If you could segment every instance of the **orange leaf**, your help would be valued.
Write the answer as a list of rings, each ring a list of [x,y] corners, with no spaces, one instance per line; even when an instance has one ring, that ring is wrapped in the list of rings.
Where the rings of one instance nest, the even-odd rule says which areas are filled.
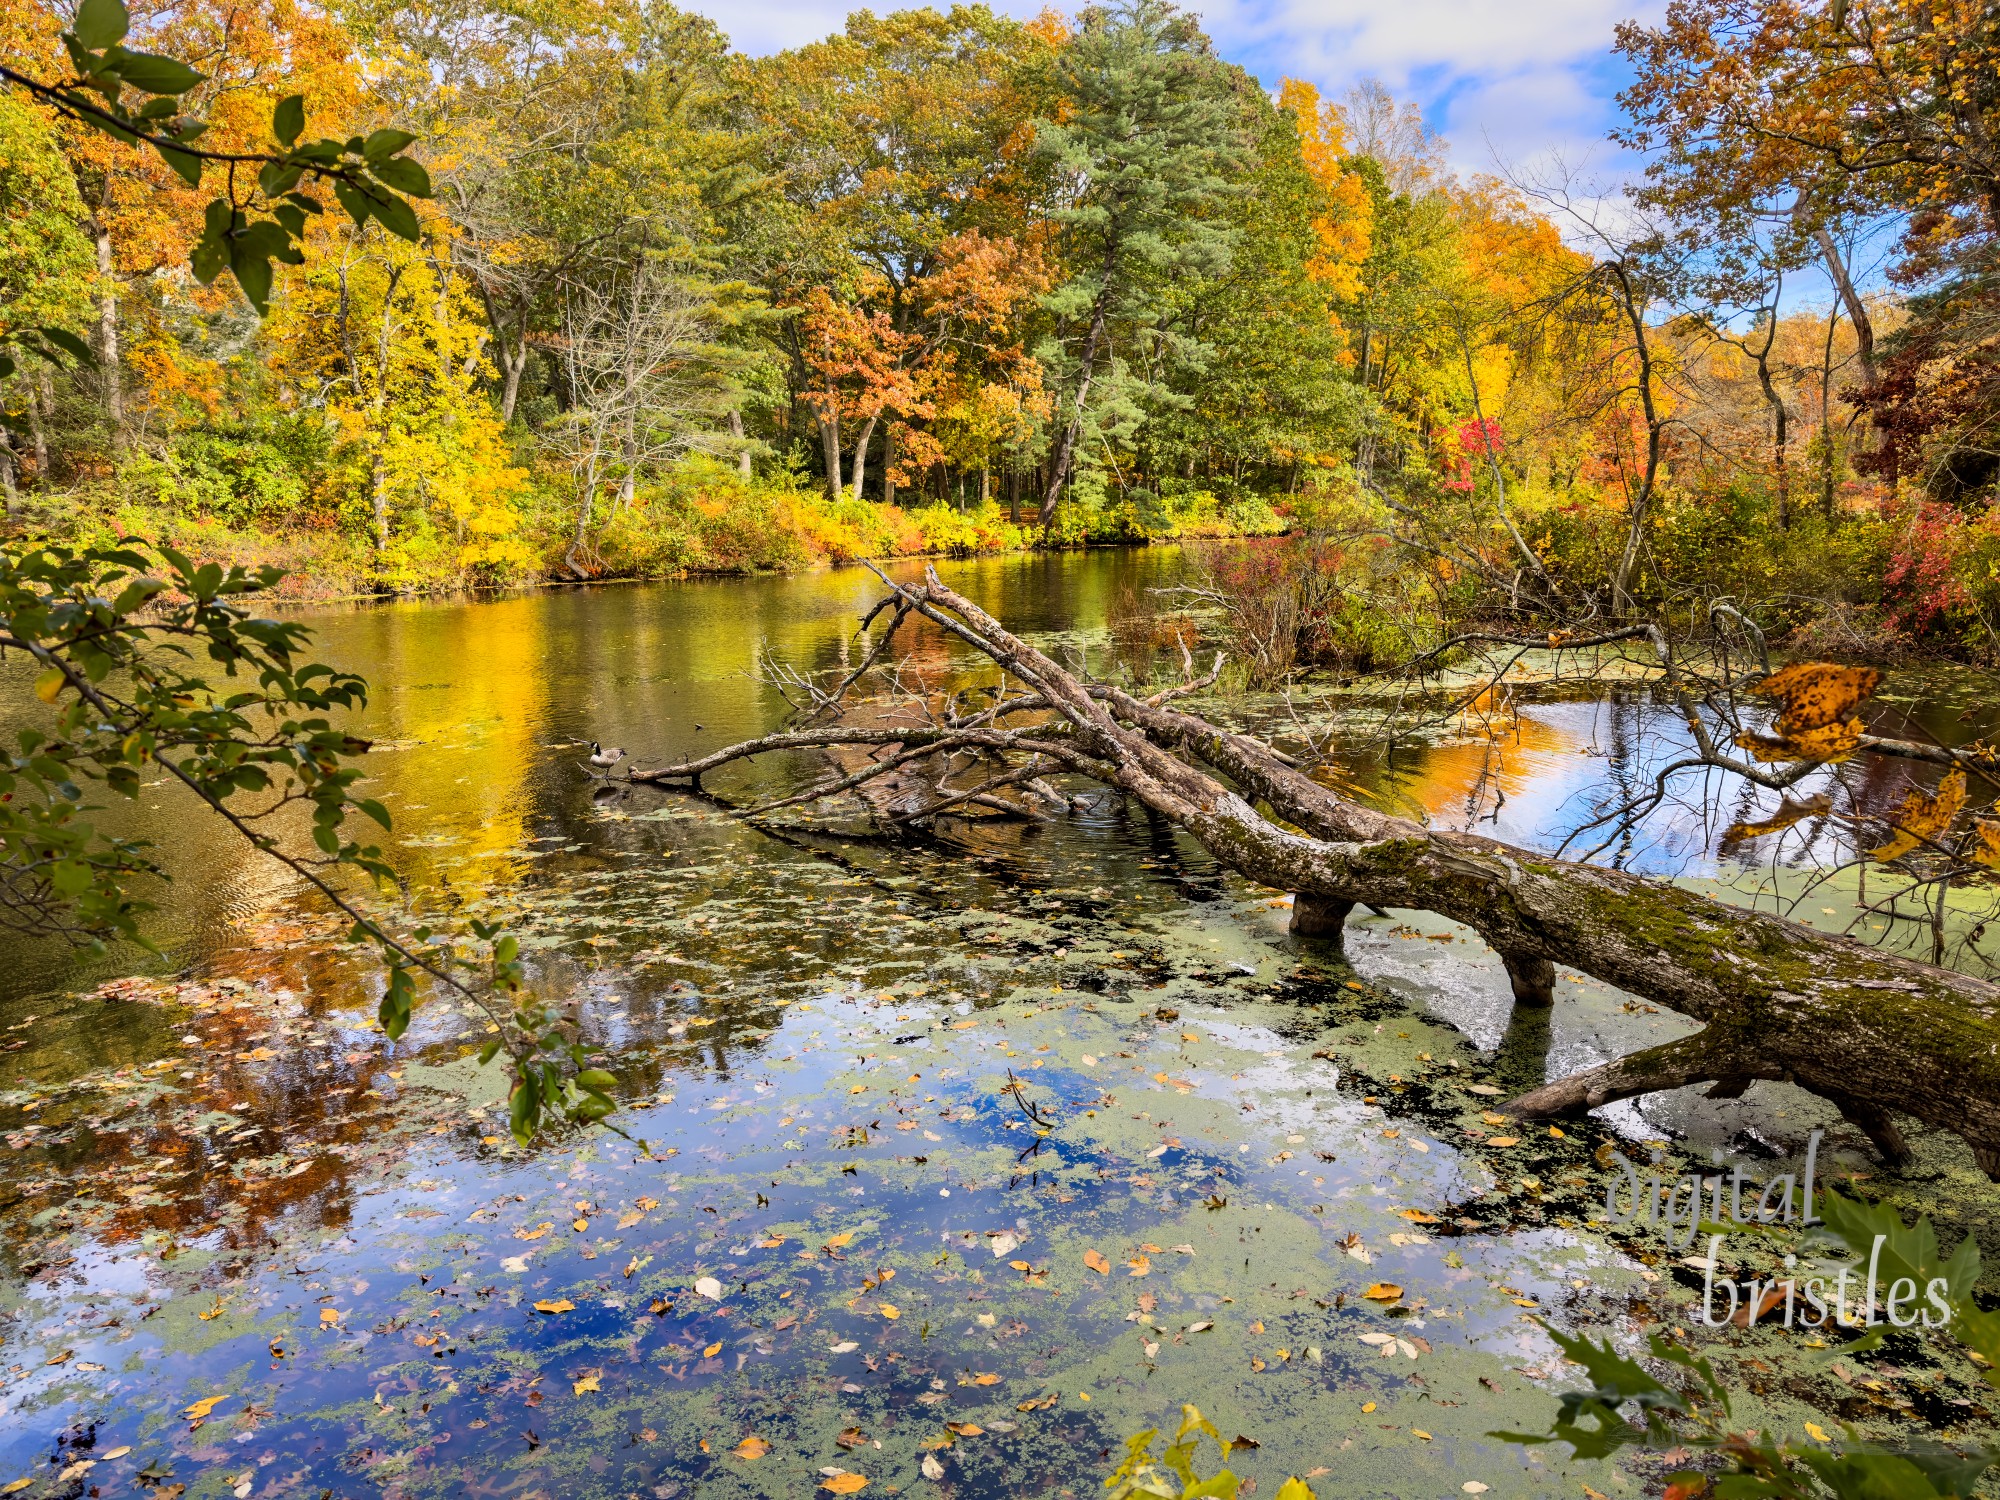
[[[819,1487],[833,1494],[848,1495],[857,1493],[866,1487],[870,1481],[864,1476],[856,1473],[845,1473],[826,1478]]]
[[[1109,1275],[1110,1261],[1095,1249],[1087,1249],[1084,1254],[1083,1258],[1085,1266],[1101,1275]]]
[[[770,1450],[770,1444],[759,1436],[748,1435],[732,1451],[735,1457],[748,1461],[754,1461],[766,1455]]]
[[[1376,1283],[1368,1288],[1362,1295],[1367,1299],[1393,1303],[1403,1297],[1403,1288],[1399,1285],[1387,1283]]]

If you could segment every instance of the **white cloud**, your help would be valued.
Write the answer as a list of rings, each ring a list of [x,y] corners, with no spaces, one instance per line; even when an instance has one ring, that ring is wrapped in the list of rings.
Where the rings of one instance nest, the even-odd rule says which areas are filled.
[[[1558,150],[1572,162],[1588,154],[1594,168],[1618,176],[1630,168],[1603,139],[1613,119],[1620,69],[1610,50],[1618,21],[1658,14],[1662,0],[1537,0],[1527,5],[1465,0],[1191,0],[1223,55],[1247,67],[1271,88],[1284,76],[1306,79],[1334,98],[1363,77],[1379,76],[1398,96],[1416,99],[1431,125],[1450,141],[1453,164],[1466,171],[1494,171],[1494,157],[1520,165]],[[851,6],[839,0],[694,0],[694,8],[714,18],[741,51],[763,54],[805,43],[841,30]],[[991,0],[996,10],[1026,18],[1042,9],[1041,0]],[[896,0],[877,0],[877,12],[896,8]]]

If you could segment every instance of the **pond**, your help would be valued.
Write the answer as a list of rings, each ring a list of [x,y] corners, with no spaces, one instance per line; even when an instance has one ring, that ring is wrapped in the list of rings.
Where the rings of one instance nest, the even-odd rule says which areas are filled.
[[[1691,1029],[1685,1021],[1567,972],[1553,1013],[1514,1013],[1501,966],[1468,931],[1411,913],[1361,916],[1342,949],[1287,936],[1288,898],[1228,875],[1183,834],[1106,794],[1044,824],[944,822],[933,836],[857,839],[838,808],[760,832],[708,798],[595,780],[582,762],[593,739],[653,764],[770,730],[790,712],[767,662],[837,666],[880,585],[860,572],[619,588],[351,610],[313,619],[325,659],[371,679],[369,789],[396,818],[388,846],[421,908],[503,921],[522,938],[537,988],[570,1008],[620,1083],[620,1128],[512,1143],[496,1071],[476,1066],[484,1016],[434,1000],[399,1044],[373,1026],[377,976],[279,870],[227,843],[161,786],[135,813],[176,874],[151,928],[166,952],[84,958],[16,942],[0,984],[0,1494],[623,1497],[929,1493],[968,1497],[1096,1494],[1129,1435],[1197,1406],[1238,1446],[1229,1464],[1267,1496],[1294,1473],[1324,1496],[1641,1494],[1671,1467],[1660,1460],[1583,1461],[1490,1436],[1545,1428],[1569,1375],[1537,1319],[1622,1339],[1692,1323],[1703,1277],[1660,1237],[1604,1224],[1602,1148],[1783,1171],[1819,1128],[1822,1181],[1881,1176],[1863,1140],[1803,1093],[1763,1082],[1734,1102],[1667,1095],[1562,1129],[1509,1129],[1490,1106],[1526,1084]],[[1222,718],[1336,736],[1355,786],[1381,803],[1545,847],[1579,824],[1608,777],[1641,776],[1670,731],[1643,692],[1525,702],[1504,733],[1445,731],[1402,743],[1386,767],[1354,707],[1300,719],[1267,700],[1225,699]],[[1994,1394],[1952,1345],[1900,1332],[1871,1354],[1763,1327],[1706,1333],[1750,1423],[1844,1422],[1894,1440],[1990,1438]],[[954,563],[947,579],[1041,645],[1110,669],[1121,657],[1112,629],[1178,575],[1175,553],[1160,549]],[[1754,899],[1799,898],[1798,848],[1757,866],[1722,861],[1701,808],[1674,810],[1604,857]],[[1898,1198],[2000,1249],[1994,1194],[1950,1146],[1925,1136]],[[1990,683],[1926,681],[1924,720],[1954,740],[1991,728]],[[710,779],[731,800],[798,787],[813,767],[773,758]],[[978,677],[939,637],[912,632],[907,671]],[[1813,886],[1807,920],[1849,921],[1851,887]]]

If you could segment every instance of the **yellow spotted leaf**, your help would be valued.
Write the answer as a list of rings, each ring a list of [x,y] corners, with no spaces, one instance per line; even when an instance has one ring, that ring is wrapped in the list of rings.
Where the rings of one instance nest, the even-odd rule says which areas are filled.
[[[1831,811],[1832,801],[1830,794],[1822,793],[1801,801],[1785,799],[1769,818],[1752,822],[1738,822],[1725,831],[1722,841],[1727,844],[1760,837],[1789,828],[1808,817],[1821,816]]]
[[[1981,819],[1976,823],[1976,837],[1969,855],[1973,862],[1991,868],[2000,869],[2000,821]]]
[[[1874,694],[1884,678],[1880,670],[1872,667],[1848,667],[1826,662],[1793,663],[1765,679],[1756,690],[1759,694],[1779,700],[1780,710],[1776,728],[1786,737],[1848,720],[1854,709]]]
[[[1389,1283],[1377,1283],[1370,1286],[1363,1294],[1366,1299],[1387,1302],[1399,1301],[1403,1295],[1403,1287]]]
[[[1127,1263],[1130,1268],[1129,1275],[1133,1277],[1143,1277],[1150,1274],[1151,1266],[1151,1261],[1148,1256],[1141,1254],[1131,1258]]]
[[[855,1494],[866,1488],[869,1482],[866,1476],[855,1473],[844,1473],[826,1478],[819,1487],[836,1495],[848,1495]]]
[[[594,1373],[577,1378],[573,1383],[573,1394],[578,1395],[594,1392],[599,1392],[601,1388],[599,1375]]]
[[[1891,817],[1893,835],[1888,842],[1870,852],[1872,859],[1886,863],[1912,851],[1922,842],[1934,839],[1944,832],[1965,804],[1967,793],[1967,779],[1963,770],[1954,770],[1941,779],[1936,792],[1927,794],[1916,788],[1907,793],[1899,809]]]
[[[737,1457],[746,1461],[755,1461],[768,1454],[771,1445],[760,1436],[750,1435],[744,1438],[732,1452]]]

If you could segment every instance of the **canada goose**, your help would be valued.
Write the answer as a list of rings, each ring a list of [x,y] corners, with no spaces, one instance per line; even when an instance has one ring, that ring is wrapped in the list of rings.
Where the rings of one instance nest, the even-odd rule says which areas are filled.
[[[605,748],[593,740],[590,744],[591,753],[588,758],[590,766],[607,772],[625,758],[626,752],[621,748]]]

